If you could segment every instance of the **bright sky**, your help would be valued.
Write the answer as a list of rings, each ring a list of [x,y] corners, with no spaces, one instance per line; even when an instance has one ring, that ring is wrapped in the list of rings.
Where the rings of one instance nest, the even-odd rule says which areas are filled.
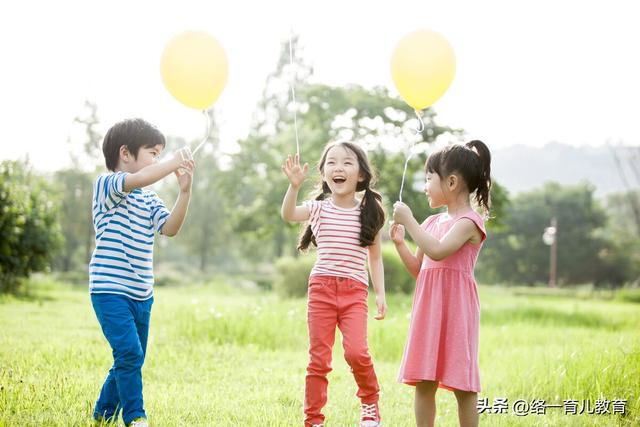
[[[2,137],[0,159],[29,156],[37,168],[51,170],[67,163],[73,118],[82,113],[85,98],[96,103],[104,129],[123,117],[140,116],[154,123],[166,134],[193,139],[203,136],[203,116],[172,98],[162,84],[159,71],[160,55],[168,39],[185,30],[205,30],[218,39],[226,50],[230,65],[228,84],[215,105],[221,119],[220,132],[225,144],[245,136],[268,73],[274,69],[282,41],[287,40],[291,29],[300,35],[306,55],[315,65],[315,81],[336,85],[354,83],[366,86],[385,85],[395,93],[390,73],[390,55],[399,38],[417,28],[433,28],[449,39],[457,56],[457,73],[450,89],[435,105],[441,124],[467,129],[469,138],[481,138],[493,148],[521,144],[541,146],[553,140],[574,145],[600,145],[609,140],[639,146],[640,57],[637,50],[640,37],[635,1],[547,1],[403,1],[219,1],[83,1],[79,0],[3,2],[0,6],[0,125]]]

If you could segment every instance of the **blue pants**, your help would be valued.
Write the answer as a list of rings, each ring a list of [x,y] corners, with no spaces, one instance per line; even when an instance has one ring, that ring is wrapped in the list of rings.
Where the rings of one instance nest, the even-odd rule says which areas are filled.
[[[111,347],[114,360],[113,365],[109,371],[95,406],[94,418],[117,419],[119,410],[122,410],[122,415],[125,425],[129,424],[133,419],[140,417],[146,417],[143,404],[142,383],[141,369],[145,358],[151,310],[153,298],[143,301],[134,300],[124,295],[110,294],[90,294],[93,307],[104,334]]]

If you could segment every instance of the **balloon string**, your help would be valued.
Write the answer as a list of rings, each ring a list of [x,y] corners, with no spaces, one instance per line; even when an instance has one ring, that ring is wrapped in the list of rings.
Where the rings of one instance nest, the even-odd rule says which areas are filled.
[[[399,201],[402,202],[402,196],[406,174],[407,169],[409,161],[412,157],[414,153],[413,152],[413,148],[415,144],[415,140],[413,140],[409,148],[409,154],[405,161],[400,191],[399,196]],[[424,131],[425,127],[424,121],[423,121],[421,112],[414,110],[415,114],[418,119],[418,125],[414,137],[420,135]]]
[[[294,124],[296,144],[296,152],[298,156],[300,151],[299,146],[299,141],[297,125],[297,106],[295,96],[294,81],[295,83],[295,74],[292,73],[292,77],[290,83],[291,93],[293,106]],[[289,42],[290,64],[292,71],[293,69],[293,57],[292,40],[291,36],[292,30],[289,36]]]
[[[211,126],[211,120],[209,115],[206,110],[202,110],[203,115],[205,116],[206,122],[206,130],[205,135],[203,139],[196,147],[191,154],[195,155],[196,153],[205,143],[208,140]]]

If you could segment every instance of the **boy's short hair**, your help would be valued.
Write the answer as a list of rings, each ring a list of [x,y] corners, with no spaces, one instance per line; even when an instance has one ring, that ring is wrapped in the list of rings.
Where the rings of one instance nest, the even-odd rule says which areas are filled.
[[[102,148],[107,169],[113,172],[118,164],[120,147],[126,146],[129,152],[136,158],[141,147],[150,148],[159,145],[166,146],[165,137],[155,126],[140,118],[126,119],[113,125],[107,132],[104,138]]]

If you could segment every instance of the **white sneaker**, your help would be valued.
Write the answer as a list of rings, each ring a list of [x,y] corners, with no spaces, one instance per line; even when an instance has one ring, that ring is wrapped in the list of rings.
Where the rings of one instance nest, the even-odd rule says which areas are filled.
[[[129,425],[128,423],[128,427],[149,427],[148,423],[146,419],[142,417],[134,419]]]
[[[364,404],[364,402],[361,406],[361,414],[360,427],[381,427],[382,425],[380,418],[378,407],[378,403],[368,404]]]

